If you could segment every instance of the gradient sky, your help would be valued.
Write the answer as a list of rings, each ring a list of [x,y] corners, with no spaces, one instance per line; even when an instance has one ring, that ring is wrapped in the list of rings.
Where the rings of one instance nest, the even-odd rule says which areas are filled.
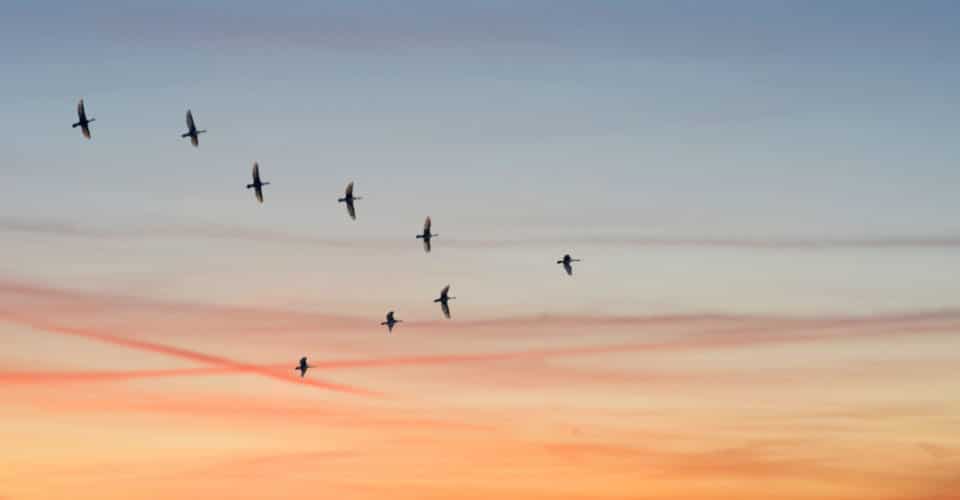
[[[15,2],[0,6],[0,145],[5,191],[0,208],[0,499],[305,498],[733,499],[936,500],[960,498],[960,172],[958,168],[960,5],[946,1],[678,1],[296,2]],[[198,150],[179,137],[188,107],[206,133]],[[347,182],[356,181],[358,221],[350,221],[336,200]],[[268,182],[263,206],[244,188],[255,160]],[[80,97],[93,118],[91,142],[70,127]],[[414,238],[427,214],[434,219],[434,252],[426,256]],[[456,297],[450,322],[430,300],[449,282]],[[584,259],[570,279],[553,262],[567,251]],[[377,324],[390,308],[406,321],[390,336]],[[319,366],[300,381],[291,369],[303,354]]]

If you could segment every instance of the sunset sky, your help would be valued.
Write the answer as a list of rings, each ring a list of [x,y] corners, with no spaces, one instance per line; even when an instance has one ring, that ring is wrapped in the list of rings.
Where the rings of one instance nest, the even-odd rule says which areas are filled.
[[[442,1],[246,2],[13,1],[0,5],[0,149],[4,189],[0,215],[0,500],[349,498],[354,499],[946,500],[960,498],[960,90],[960,3],[944,1]],[[80,97],[93,118],[91,141],[71,127]],[[356,182],[358,219],[352,222],[337,199],[349,181]],[[255,160],[267,185],[262,206],[245,187]],[[181,137],[187,108],[203,130],[198,149]],[[428,214],[438,235],[428,255],[415,238]],[[453,318],[445,321],[433,299],[450,283]],[[582,259],[571,278],[554,262],[566,253]],[[403,321],[390,336],[379,323],[390,309]],[[302,380],[292,368],[303,355],[315,366]]]

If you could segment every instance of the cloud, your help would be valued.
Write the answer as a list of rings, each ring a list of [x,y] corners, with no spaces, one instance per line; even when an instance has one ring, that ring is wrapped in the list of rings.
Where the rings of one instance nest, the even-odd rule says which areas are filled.
[[[165,355],[171,357],[224,368],[228,368],[277,380],[320,388],[333,391],[369,397],[383,396],[378,392],[325,381],[315,378],[296,378],[291,375],[286,375],[275,369],[265,368],[258,365],[240,362],[227,358],[167,345],[117,336],[95,330],[65,326],[25,317],[8,311],[0,310],[0,320],[6,321],[57,334],[79,337],[142,351]]]
[[[196,368],[153,370],[103,371],[78,371],[20,372],[0,372],[0,384],[64,384],[90,382],[103,382],[126,381],[142,379],[208,375],[216,375],[230,373],[247,373],[242,369],[213,367],[215,368]]]
[[[875,237],[842,238],[764,237],[749,238],[679,237],[661,237],[645,235],[598,235],[589,236],[537,237],[498,239],[444,239],[444,245],[454,248],[501,248],[555,246],[559,244],[578,244],[602,246],[728,248],[750,250],[838,250],[953,249],[960,248],[960,234],[921,236],[894,235]],[[409,246],[409,242],[391,239],[342,239],[307,236],[265,228],[260,229],[214,224],[161,224],[127,227],[98,228],[59,220],[22,218],[6,216],[0,218],[0,232],[17,232],[49,236],[98,239],[106,238],[131,239],[154,238],[194,238],[280,244],[327,248],[361,248],[371,250],[390,250]]]

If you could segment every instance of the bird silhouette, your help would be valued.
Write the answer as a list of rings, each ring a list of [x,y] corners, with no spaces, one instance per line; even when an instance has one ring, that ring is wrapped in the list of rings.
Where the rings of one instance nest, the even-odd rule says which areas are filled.
[[[314,367],[307,364],[307,357],[303,357],[299,360],[299,364],[293,369],[296,371],[300,371],[301,375],[301,378],[303,378],[308,369]]]
[[[431,219],[428,215],[425,220],[422,233],[415,236],[418,239],[422,239],[423,241],[424,251],[428,254],[431,250],[431,238],[438,236],[438,234],[431,234]]]
[[[252,175],[253,179],[253,183],[245,185],[247,189],[253,188],[255,191],[256,198],[258,202],[263,203],[263,194],[262,187],[271,184],[268,182],[262,182],[260,178],[258,162],[255,162],[253,168]]]
[[[395,319],[394,315],[394,311],[389,311],[386,315],[386,321],[380,323],[380,324],[388,327],[388,333],[392,333],[393,326],[404,321]]]
[[[362,199],[363,198],[353,195],[354,183],[351,181],[347,186],[345,190],[345,195],[343,198],[339,198],[338,201],[346,204],[347,210],[350,217],[355,220],[356,216],[354,201]]]
[[[84,100],[81,98],[78,103],[77,109],[78,121],[72,124],[72,128],[80,127],[83,135],[85,138],[90,139],[91,135],[89,127],[89,123],[95,121],[95,118],[87,118],[85,111]]]
[[[434,300],[435,303],[440,303],[444,315],[447,319],[451,319],[451,315],[448,301],[457,298],[449,295],[448,296],[450,285],[446,285],[441,292],[440,297]]]
[[[181,134],[181,138],[190,137],[192,145],[195,147],[198,147],[199,143],[198,135],[202,133],[206,133],[206,130],[197,130],[192,113],[188,108],[186,115],[186,122],[188,130],[186,133]]]
[[[562,264],[564,269],[568,275],[572,275],[573,271],[572,264],[574,262],[580,262],[582,259],[576,259],[572,258],[569,254],[565,254],[564,257],[556,262],[558,264]]]

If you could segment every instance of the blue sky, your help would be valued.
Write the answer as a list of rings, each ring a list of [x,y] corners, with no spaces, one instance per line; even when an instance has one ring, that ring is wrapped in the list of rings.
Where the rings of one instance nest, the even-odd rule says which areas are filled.
[[[541,498],[622,498],[642,492],[665,499],[767,498],[772,490],[795,499],[952,498],[960,463],[957,399],[960,370],[960,170],[958,166],[960,3],[944,1],[524,1],[84,2],[7,0],[0,7],[0,175],[0,339],[0,441],[15,453],[0,454],[0,498],[103,497],[271,498],[320,491],[346,498]],[[70,126],[80,97],[95,120],[89,142]],[[246,188],[254,160],[269,183],[261,206]],[[358,220],[351,221],[337,200],[348,181],[356,182]],[[197,149],[181,138],[187,108],[206,133]],[[439,235],[428,255],[414,237],[429,214]],[[453,287],[453,320],[445,320],[433,300],[447,283]],[[301,379],[290,369],[301,356],[326,364]],[[566,253],[581,258],[570,278],[554,262]],[[390,336],[379,324],[388,309],[404,321]],[[353,388],[383,391],[385,400]]]
[[[19,2],[6,7],[0,39],[7,68],[0,89],[7,98],[1,131],[10,188],[0,206],[9,218],[99,227],[220,226],[345,239],[399,239],[411,237],[429,213],[444,237],[464,239],[569,238],[583,251],[610,254],[606,265],[627,269],[639,278],[688,260],[665,248],[662,261],[637,259],[637,248],[583,248],[589,237],[827,238],[953,236],[959,231],[955,139],[958,121],[953,108],[960,77],[953,59],[960,38],[953,23],[959,8],[948,2],[602,2],[497,2],[471,6],[447,2],[281,3],[264,10],[262,2],[174,2],[137,6],[122,2]],[[909,295],[899,280],[916,271],[942,277],[933,259],[952,261],[953,249],[920,249],[897,258],[931,265],[897,266],[890,285]],[[366,198],[359,206],[360,223],[347,225],[335,199],[349,179]],[[568,249],[562,243],[493,251],[509,262],[530,262]],[[70,126],[76,99],[83,96],[93,117],[94,141],[82,141]],[[864,275],[871,288],[897,251],[860,249],[857,262],[876,262]],[[187,107],[209,132],[197,151],[178,138]],[[261,208],[243,188],[255,159],[271,184]],[[756,267],[756,250],[706,274],[711,281],[729,282],[731,269]],[[213,243],[190,241],[198,256],[177,266],[209,266]],[[842,261],[824,264],[832,280],[850,268]],[[783,255],[760,276],[786,274]],[[796,274],[809,273],[810,252],[804,252]]]

